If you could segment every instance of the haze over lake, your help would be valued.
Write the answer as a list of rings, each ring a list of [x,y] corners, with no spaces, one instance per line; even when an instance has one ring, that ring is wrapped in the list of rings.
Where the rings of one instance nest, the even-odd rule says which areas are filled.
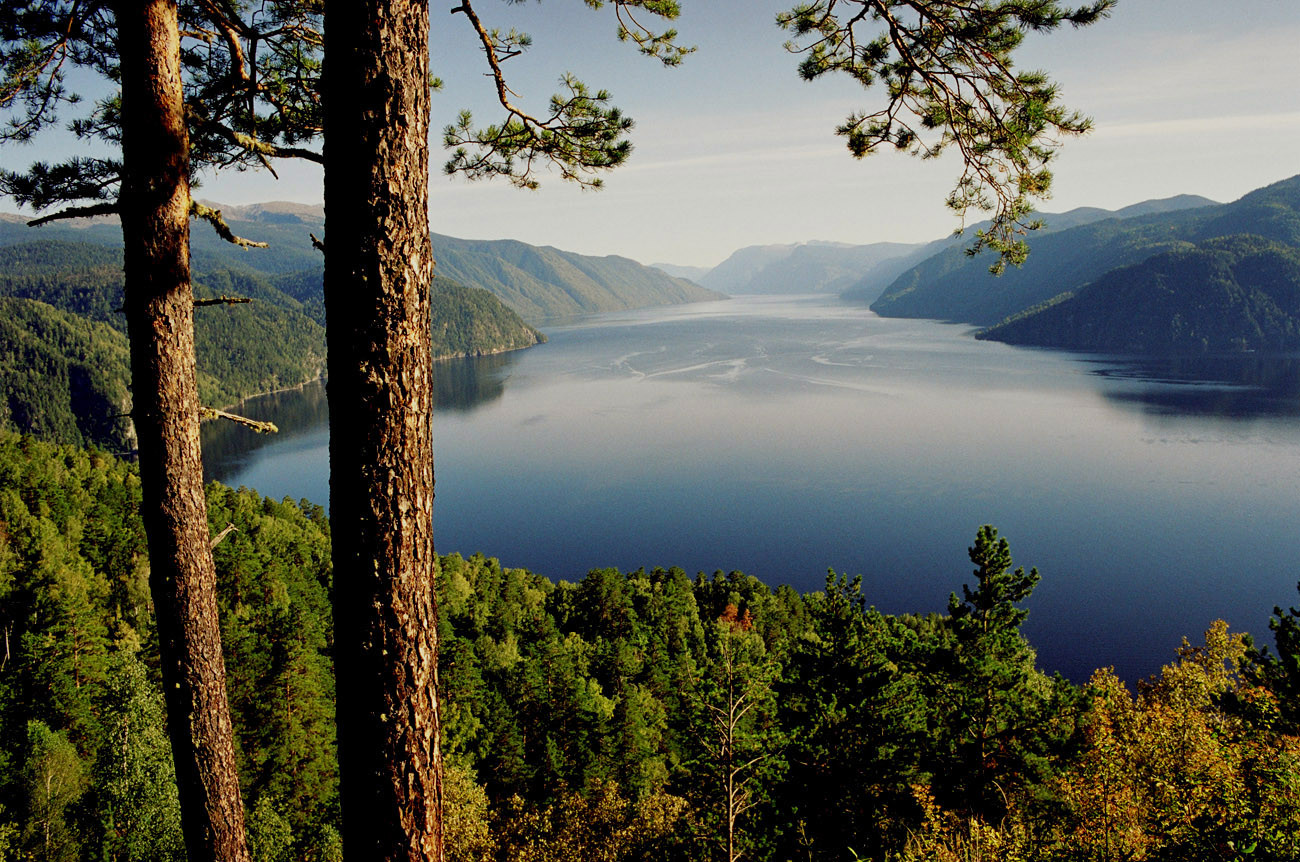
[[[1025,628],[1043,666],[1082,682],[1095,667],[1111,665],[1131,680],[1167,663],[1184,635],[1196,640],[1217,616],[1269,643],[1268,616],[1274,604],[1295,605],[1300,567],[1300,386],[1295,359],[1246,357],[1140,363],[975,342],[968,327],[880,317],[823,297],[767,297],[612,314],[546,330],[550,343],[520,353],[440,365],[435,441],[437,480],[434,535],[440,552],[483,553],[556,579],[576,580],[592,567],[680,566],[689,572],[739,569],[767,581],[809,591],[823,586],[827,568],[863,576],[867,601],[888,612],[945,610],[948,595],[973,579],[965,551],[980,524],[993,523],[1010,541],[1015,561],[1042,573]],[[280,437],[260,438],[230,424],[205,426],[205,450],[211,477],[280,497],[328,500],[328,438],[323,390],[317,385],[249,402],[243,412],[281,425]]]

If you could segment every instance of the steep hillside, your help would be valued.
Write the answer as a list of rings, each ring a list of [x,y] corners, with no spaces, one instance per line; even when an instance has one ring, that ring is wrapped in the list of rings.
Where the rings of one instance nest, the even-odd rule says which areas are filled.
[[[439,276],[436,280],[432,303],[434,356],[438,358],[477,356],[525,348],[547,341],[544,335],[524,322],[514,311],[499,301],[493,294],[481,288],[469,288]]]
[[[131,423],[122,416],[129,408],[129,360],[125,335],[102,323],[91,322],[36,300],[0,296],[0,427],[77,445],[94,445],[121,453],[133,448]]]
[[[258,273],[249,270],[223,269],[195,274],[195,293],[200,299],[224,296],[249,297],[254,303],[205,307],[196,311],[195,325],[200,395],[210,405],[228,405],[254,393],[293,385],[320,375],[324,365],[324,330],[299,301],[276,289]],[[89,243],[30,241],[0,248],[0,296],[39,301],[82,320],[104,324],[125,336],[125,319],[118,311],[123,301],[120,250]]]
[[[0,246],[0,299],[5,299],[0,349],[0,424],[70,443],[99,445],[119,451],[129,447],[130,425],[113,417],[126,410],[129,375],[124,318],[118,311],[122,304],[121,249],[99,244],[54,239]],[[229,405],[255,393],[293,386],[321,375],[325,365],[324,314],[319,269],[270,275],[246,268],[228,267],[196,273],[195,291],[198,298],[243,297],[254,302],[212,305],[196,310],[195,323],[200,396],[210,406]],[[527,347],[546,339],[488,292],[440,278],[435,280],[432,339],[435,357],[474,356]]]
[[[437,277],[471,288],[485,289],[525,318],[536,320],[597,312],[715,299],[719,296],[694,284],[622,257],[593,257],[506,240],[494,241],[466,240],[435,234],[433,238]],[[195,254],[232,264],[238,263],[301,282],[304,272],[321,272],[321,254],[311,245],[311,234],[323,236],[323,211],[319,206],[279,203],[222,208],[235,234],[270,243],[271,249],[240,250],[218,240],[210,231],[196,230]],[[500,345],[476,344],[468,353],[493,352]],[[485,311],[492,303],[479,298],[475,307]],[[455,314],[464,320],[468,310],[460,309]]]
[[[466,240],[434,234],[433,240],[439,274],[464,285],[487,289],[528,320],[540,320],[597,312],[722,299],[718,293],[620,256],[590,257],[547,247],[539,247],[512,240]]]
[[[1241,350],[1292,350],[1300,348],[1300,249],[1254,236],[1242,235],[1213,239],[1156,255],[1138,264],[1116,269],[1074,294],[1065,295],[982,332],[977,337],[1010,343],[1073,349],[1153,353]]]
[[[993,258],[988,253],[973,258],[965,253],[969,239],[958,238],[941,251],[899,276],[870,307],[883,316],[932,318],[989,325],[1066,291],[1076,290],[1111,269],[1137,262],[1183,243],[1201,238],[1195,232],[1221,205],[1200,205],[1206,200],[1190,195],[1165,200],[1146,202],[1111,213],[1093,209],[1076,210],[1060,215],[1047,215],[1045,228],[1032,236],[1030,257],[1021,268],[1011,268],[995,279],[986,271]]]
[[[510,241],[464,240],[435,234],[433,238],[438,275],[463,285],[487,289],[526,318],[537,320],[595,312],[718,299],[721,295],[622,257],[592,257]],[[324,218],[322,206],[277,202],[238,207],[208,203],[220,210],[236,235],[268,244],[268,248],[239,248],[222,241],[206,226],[195,221],[192,232],[192,260],[196,272],[230,269],[254,271],[274,281],[282,277],[297,283],[311,283],[307,273],[322,271],[322,254],[312,245],[311,234],[323,238]],[[0,246],[40,239],[120,247],[120,228],[113,217],[52,223],[36,231],[25,226],[19,216],[0,217]]]

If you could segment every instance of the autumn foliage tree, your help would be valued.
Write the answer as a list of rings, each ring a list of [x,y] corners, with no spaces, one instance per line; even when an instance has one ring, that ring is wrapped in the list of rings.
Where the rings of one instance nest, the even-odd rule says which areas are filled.
[[[1244,719],[1230,704],[1251,703],[1253,715],[1278,715],[1273,693],[1244,684],[1238,672],[1247,649],[1246,638],[1218,620],[1206,632],[1204,645],[1182,644],[1176,661],[1131,692],[1110,670],[1099,670],[1090,681],[1091,704],[1083,720],[1083,749],[1072,767],[1059,778],[1058,788],[1073,827],[1063,839],[1071,858],[1094,860],[1185,858],[1293,859],[1300,851],[1300,802],[1294,790],[1295,771],[1300,761],[1300,739]]]

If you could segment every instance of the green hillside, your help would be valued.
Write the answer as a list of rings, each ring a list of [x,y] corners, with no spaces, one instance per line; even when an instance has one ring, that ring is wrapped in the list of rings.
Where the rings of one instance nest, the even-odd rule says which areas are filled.
[[[1152,645],[1172,661],[1134,691],[1105,669],[1081,686],[1043,673],[1021,628],[1040,572],[1014,568],[1007,541],[985,526],[970,547],[971,568],[953,572],[946,613],[889,615],[869,606],[860,580],[830,574],[822,591],[801,594],[737,572],[690,576],[680,569],[592,570],[580,583],[558,582],[481,557],[441,556],[436,585],[448,860],[459,862],[709,862],[717,859],[728,787],[738,787],[755,806],[736,822],[739,845],[752,860],[1035,860],[1300,860],[1300,673],[1300,612],[1277,610],[1267,655],[1221,621],[1210,624],[1202,643]],[[0,628],[5,633],[0,673],[0,859],[180,862],[185,858],[164,712],[137,472],[116,458],[0,432]],[[340,858],[337,748],[329,522],[321,507],[213,485],[207,487],[209,528],[236,528],[214,550],[220,627],[238,768],[255,860],[323,862]]]
[[[1300,249],[1254,236],[1240,235],[1209,240],[1155,255],[1141,263],[1116,269],[1074,294],[1067,294],[980,333],[977,337],[1017,344],[1075,349],[1135,352],[1167,352],[1300,349]]]
[[[129,407],[129,358],[125,335],[102,323],[93,322],[35,300],[0,295],[0,426],[76,445],[95,445],[123,453],[133,448],[131,425],[122,415]]]
[[[434,356],[438,358],[478,356],[529,347],[546,341],[545,335],[524,322],[517,314],[485,289],[466,287],[446,278],[438,277],[435,281],[432,303]]]
[[[129,378],[126,342],[120,249],[94,242],[44,238],[44,234],[26,228],[0,231],[0,239],[22,237],[25,241],[0,247],[0,298],[6,298],[4,360],[0,376],[6,404],[0,424],[67,443],[100,445],[118,451],[129,447],[130,424],[109,417],[125,410]],[[269,274],[245,267],[226,266],[195,272],[195,291],[197,298],[244,297],[254,302],[196,308],[195,323],[200,396],[206,405],[227,406],[256,393],[292,386],[320,376],[325,366],[324,309],[319,268]],[[435,357],[474,356],[521,348],[542,342],[545,338],[485,290],[466,288],[441,277],[435,281],[432,336]],[[85,238],[88,234],[65,229],[60,235]]]
[[[435,234],[433,240],[437,275],[465,286],[486,289],[527,319],[534,321],[600,312],[719,299],[722,295],[620,256],[594,257],[507,240],[495,241],[467,240]],[[269,248],[241,248],[222,241],[204,223],[191,223],[192,262],[196,273],[227,269],[255,271],[274,283],[283,278],[294,284],[310,283],[313,271],[318,281],[322,268],[322,256],[312,243],[311,236],[324,237],[323,207],[278,202],[240,207],[218,207],[236,235],[268,244]],[[0,214],[0,246],[42,240],[119,248],[120,228],[111,218],[52,223],[34,232],[16,216]],[[305,298],[290,289],[290,293],[305,302]]]
[[[196,309],[195,324],[200,394],[204,402],[216,406],[231,404],[248,395],[299,383],[320,375],[324,361],[324,331],[297,300],[276,289],[257,272],[227,269],[195,273],[196,297],[239,296],[255,299],[252,303],[228,306],[220,305]],[[71,324],[78,319],[105,325],[120,334],[125,345],[125,318],[120,312],[123,296],[120,250],[89,243],[31,241],[0,248],[0,296],[39,301],[66,313]]]
[[[1187,241],[1208,215],[1200,208],[1167,213],[1108,219],[1032,237],[1030,256],[1021,268],[1010,268],[998,278],[989,274],[990,255],[968,256],[963,243],[956,244],[899,276],[870,307],[882,316],[926,318],[989,325],[1068,290],[1075,290],[1115,267],[1136,263]]]
[[[941,279],[971,263],[965,251],[972,243],[975,232],[990,227],[990,221],[967,226],[963,232],[914,247],[900,255],[883,261],[870,269],[861,272],[858,279],[843,290],[841,296],[848,301],[872,304],[887,293],[907,293],[935,279]],[[1061,213],[1035,213],[1044,224],[1031,237],[1032,248],[1037,250],[1042,239],[1054,233],[1109,219],[1124,219],[1215,204],[1211,200],[1197,196],[1181,195],[1165,199],[1147,201],[1114,211],[1091,207],[1080,207]],[[994,258],[985,256],[974,275],[980,281],[987,281],[987,268]],[[911,316],[891,313],[884,316]]]
[[[467,287],[485,289],[525,318],[534,321],[591,313],[717,299],[720,295],[621,256],[594,257],[508,240],[492,241],[468,240],[433,234],[437,276]],[[277,203],[227,208],[222,209],[235,234],[271,244],[269,249],[239,249],[221,241],[204,226],[196,224],[192,233],[196,267],[236,266],[252,268],[294,284],[310,279],[309,272],[321,273],[322,255],[311,245],[311,236],[324,237],[323,210],[317,206]],[[487,353],[499,347],[478,343],[465,353]],[[480,297],[474,307],[485,310],[491,305]],[[290,293],[304,300],[299,293],[289,288]]]
[[[723,295],[619,256],[595,257],[575,254],[548,247],[538,247],[511,240],[478,241],[435,235],[433,239],[439,274],[464,285],[486,288],[527,319],[536,321],[599,312],[721,299]]]

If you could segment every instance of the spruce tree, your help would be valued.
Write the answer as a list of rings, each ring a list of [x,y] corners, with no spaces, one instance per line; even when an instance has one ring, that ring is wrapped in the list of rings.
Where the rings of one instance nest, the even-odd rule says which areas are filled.
[[[974,545],[968,551],[974,566],[975,587],[963,585],[963,599],[950,595],[949,610],[954,641],[942,659],[946,676],[941,697],[946,714],[936,780],[941,800],[962,811],[990,818],[1006,813],[1009,797],[1036,775],[1045,742],[1034,731],[1044,707],[1053,694],[1053,684],[1035,669],[1036,654],[1019,630],[1029,611],[1017,605],[1027,599],[1040,578],[1037,569],[1013,568],[1008,542],[990,525],[979,528]]]

